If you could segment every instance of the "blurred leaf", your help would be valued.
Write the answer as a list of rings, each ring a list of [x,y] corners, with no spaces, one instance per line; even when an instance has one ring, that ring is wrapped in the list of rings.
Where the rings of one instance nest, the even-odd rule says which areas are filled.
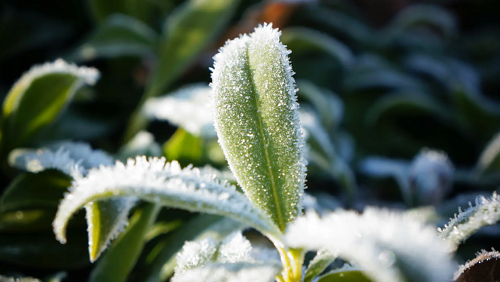
[[[101,22],[107,20],[111,16],[118,13],[123,14],[134,17],[140,20],[147,22],[154,10],[164,5],[159,5],[153,1],[146,1],[124,0],[88,0],[88,4],[89,4],[92,15],[97,22]]]
[[[160,94],[176,79],[183,74],[186,69],[215,38],[228,21],[233,14],[240,0],[191,0],[186,2],[169,17],[166,24],[166,28],[162,36],[159,52],[160,54],[160,61],[152,77],[151,83],[149,84],[144,98],[154,97]]]
[[[156,32],[146,25],[135,18],[120,14],[110,15],[103,23],[98,25],[95,31],[85,40],[83,44],[70,54],[68,60],[75,61],[84,61],[93,60],[97,58],[115,58],[125,56],[154,56],[158,44],[159,36]]]
[[[175,257],[177,252],[179,252],[186,241],[198,240],[210,237],[219,240],[234,232],[243,228],[245,224],[226,218],[213,215],[198,215],[183,225],[173,233],[157,243],[154,250],[158,250],[157,255],[151,257],[146,263],[144,272],[143,281],[148,282],[156,282],[165,281],[174,273],[174,269],[177,263]]]
[[[110,248],[97,263],[90,276],[89,281],[94,282],[104,281],[103,282],[113,281],[117,282],[126,281],[129,274],[136,262],[142,250],[145,240],[145,236],[155,220],[160,208],[154,204],[147,204],[143,208],[136,211],[132,217],[129,225],[126,230],[115,240]]]
[[[62,269],[80,268],[88,265],[88,259],[86,247],[86,234],[80,231],[69,234],[72,242],[64,246],[55,240],[52,231],[33,234],[18,233],[8,234],[4,233],[0,234],[0,261],[8,262],[31,267],[44,268],[53,268]]]
[[[0,282],[41,282],[41,280],[29,277],[24,277],[20,278],[16,277],[17,278],[12,277],[8,277],[1,275],[0,276]]]
[[[337,257],[328,251],[324,250],[319,250],[321,251],[318,251],[315,257],[310,261],[308,266],[304,274],[304,277],[303,282],[312,282],[314,278],[315,278],[325,270],[336,258]]]
[[[195,162],[199,161],[202,157],[203,153],[203,143],[202,139],[191,134],[179,127],[175,132],[170,138],[163,146],[164,155],[170,160],[178,160],[182,161]]]
[[[476,165],[476,172],[480,175],[484,175],[489,173],[500,174],[500,133],[497,133],[489,142],[486,146],[482,152]]]
[[[124,160],[135,157],[135,156],[142,155],[154,157],[162,157],[162,150],[159,144],[155,140],[154,136],[150,133],[145,131],[141,131],[126,144],[121,147],[118,155],[120,156],[119,159]]]
[[[317,282],[372,282],[372,280],[368,278],[364,275],[362,271],[358,270],[334,270],[324,275],[320,276]]]
[[[342,121],[344,113],[344,108],[343,101],[334,93],[326,89],[319,87],[308,81],[302,80],[297,80],[297,86],[300,90],[296,93],[300,98],[304,98],[311,102],[319,114],[322,124],[326,130],[335,132],[337,127],[339,126]]]
[[[18,209],[40,207],[57,207],[64,193],[69,186],[71,186],[71,178],[58,171],[52,170],[48,170],[36,174],[28,173],[21,174],[15,178],[5,190],[0,200],[0,210],[4,212]]]
[[[457,31],[456,21],[452,14],[451,14],[446,10],[438,6],[420,4],[416,4],[410,6],[399,13],[384,31],[383,36],[386,36],[385,40],[390,40],[405,33],[408,30],[416,27],[423,26],[439,30],[443,37],[448,38],[454,35]]]
[[[125,136],[125,142],[131,138],[147,124],[147,120],[140,112],[142,105],[148,98],[158,96],[170,86],[175,80],[181,76],[207,46],[212,43],[217,35],[227,23],[233,14],[240,0],[191,0],[183,3],[182,7],[176,9],[168,19],[166,24],[166,28],[162,36],[159,51],[159,62],[151,77],[150,81],[140,103],[131,118]]]
[[[355,92],[365,91],[371,89],[398,89],[402,88],[411,89],[425,89],[425,85],[416,78],[395,70],[387,69],[374,69],[367,71],[354,71],[349,74],[344,81],[344,88],[346,91]]]
[[[70,110],[70,111],[63,113],[60,119],[56,120],[54,124],[48,128],[40,138],[47,142],[58,140],[92,140],[108,136],[114,132],[118,124],[114,121],[93,118],[91,113],[85,114],[80,114]]]
[[[27,232],[52,230],[52,222],[56,213],[56,208],[44,208],[42,209],[29,209],[9,211],[6,212],[0,211],[0,231],[5,232]]]
[[[366,114],[366,120],[369,125],[373,125],[381,121],[385,116],[395,118],[393,117],[400,115],[412,114],[429,115],[441,121],[446,124],[451,124],[455,121],[452,113],[431,96],[423,92],[408,91],[402,90],[382,97],[374,103]]]
[[[344,68],[350,67],[353,63],[355,58],[349,48],[339,41],[328,35],[312,29],[297,27],[283,29],[281,40],[293,53],[308,52],[316,52],[320,51],[325,53],[336,59]]]
[[[85,83],[90,84],[94,84],[99,76],[98,71],[92,68],[78,67],[74,65],[70,65],[60,59],[53,63],[49,63],[39,66],[32,67],[29,72],[25,73],[16,84],[12,87],[4,101],[3,108],[3,117],[2,148],[5,153],[16,147],[21,147],[27,144],[31,138],[53,122],[60,114],[72,98],[74,93]]]

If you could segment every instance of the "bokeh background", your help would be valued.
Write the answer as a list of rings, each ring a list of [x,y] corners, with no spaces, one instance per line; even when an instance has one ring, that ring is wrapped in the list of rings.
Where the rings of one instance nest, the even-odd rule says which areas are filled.
[[[308,192],[319,197],[313,204],[325,209],[340,207],[361,209],[368,204],[400,209],[428,209],[432,223],[440,226],[457,211],[458,206],[465,207],[479,195],[490,195],[500,184],[500,59],[500,2],[496,0],[318,0],[230,1],[232,6],[220,13],[218,4],[187,19],[182,17],[185,7],[204,1],[156,0],[54,0],[50,1],[0,0],[0,96],[5,97],[11,87],[31,66],[60,58],[81,65],[93,66],[101,71],[101,77],[96,87],[83,87],[53,125],[25,146],[37,148],[53,141],[66,139],[84,141],[124,159],[126,145],[140,129],[154,137],[154,144],[140,152],[180,160],[181,164],[210,165],[222,169],[227,166],[214,137],[195,134],[173,122],[158,120],[143,121],[138,110],[148,97],[164,95],[193,84],[208,86],[213,57],[226,40],[251,31],[259,24],[266,22],[282,30],[282,40],[292,52],[290,56],[298,87],[299,103],[307,112],[303,114],[309,143]],[[0,273],[10,275],[22,274],[43,278],[65,273],[67,281],[86,281],[93,267],[88,260],[83,218],[72,226],[77,234],[69,245],[59,246],[51,234],[50,216],[34,225],[24,225],[20,211],[1,211],[0,216]],[[175,235],[175,229],[193,216],[185,211],[164,210],[157,223],[178,222],[149,242],[130,276],[129,281],[145,281],[156,247]],[[500,227],[491,226],[476,234],[459,251],[462,260],[471,259],[482,248],[499,247]],[[8,187],[17,172],[5,168],[0,180],[0,192]],[[185,43],[184,36],[191,38],[193,43]]]

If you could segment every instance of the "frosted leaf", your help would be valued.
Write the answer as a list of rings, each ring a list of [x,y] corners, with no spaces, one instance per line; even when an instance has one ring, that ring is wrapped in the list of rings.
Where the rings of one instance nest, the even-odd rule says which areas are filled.
[[[177,265],[175,271],[176,275],[180,274],[192,268],[204,265],[209,262],[215,261],[217,250],[219,246],[219,243],[210,237],[208,238],[196,241],[189,241],[185,243],[180,252],[176,255]]]
[[[280,262],[280,256],[278,252],[275,248],[271,248],[257,245],[253,245],[250,253],[250,257],[255,261],[262,261],[260,262],[269,261],[275,261],[276,263]]]
[[[285,236],[285,241],[289,246],[314,250],[326,249],[333,254],[354,263],[365,270],[365,274],[374,281],[387,282],[416,281],[441,282],[449,280],[455,268],[455,263],[453,262],[446,243],[436,236],[434,228],[425,225],[410,215],[371,208],[367,208],[362,215],[355,212],[339,210],[322,218],[313,213],[309,213],[300,218],[289,227]]]
[[[155,140],[154,135],[146,131],[140,131],[129,141],[121,148],[119,153],[120,159],[125,159],[130,157],[134,157],[139,155],[158,156],[162,156],[162,149],[159,144]]]
[[[13,167],[33,173],[37,173],[49,169],[56,169],[75,178],[82,177],[86,170],[81,165],[80,167],[79,162],[70,157],[69,152],[61,148],[55,152],[47,149],[39,149],[35,150],[31,149],[14,149],[9,155],[9,165]]]
[[[16,149],[11,152],[9,156],[9,164],[14,167],[34,173],[40,172],[47,169],[57,169],[74,178],[78,178],[84,175],[88,169],[102,165],[110,165],[114,162],[113,158],[104,152],[99,150],[93,150],[88,144],[76,142],[63,141],[55,143],[41,149]]]
[[[156,158],[136,157],[136,159],[129,159],[125,165],[118,161],[114,166],[91,169],[86,177],[76,180],[68,193],[61,202],[53,224],[57,239],[65,243],[65,230],[69,219],[76,211],[88,202],[122,196],[134,196],[146,201],[157,203],[166,206],[185,209],[191,211],[202,212],[227,216],[246,223],[279,242],[280,233],[277,228],[260,209],[253,206],[244,195],[238,192],[234,186],[218,180],[211,174],[190,166],[182,169],[177,162],[167,163],[164,158]]]
[[[266,212],[283,232],[288,222],[294,220],[301,211],[301,198],[304,187],[306,166],[304,143],[297,112],[296,92],[293,75],[288,56],[289,52],[279,40],[280,32],[269,24],[257,27],[253,33],[227,42],[216,56],[212,76],[212,96],[211,101],[215,127],[220,143],[231,169],[248,198],[256,205]]]
[[[450,248],[455,249],[457,248],[459,244],[463,242],[477,231],[483,227],[494,224],[500,220],[500,197],[495,191],[490,199],[488,199],[483,196],[476,197],[475,205],[470,204],[470,207],[463,212],[459,207],[459,213],[446,224],[444,228],[438,230],[440,233],[440,237],[446,240],[450,244]]]
[[[228,263],[245,262],[252,262],[253,260],[250,255],[251,253],[252,247],[249,241],[243,236],[241,232],[235,232],[223,240],[221,245],[219,251],[217,259],[218,262]]]
[[[216,133],[213,126],[211,110],[209,104],[210,86],[203,84],[194,84],[180,89],[163,97],[152,98],[148,99],[144,106],[143,111],[147,117],[168,121],[172,124],[181,127],[193,135],[208,138],[216,138]]]
[[[336,258],[336,256],[329,251],[322,249],[317,252],[317,253],[315,257],[310,261],[305,273],[303,282],[311,282],[316,277],[324,271]]]
[[[500,274],[498,266],[498,262],[500,261],[500,253],[494,250],[489,252],[483,250],[477,254],[477,256],[473,260],[469,261],[465,264],[460,266],[459,270],[455,273],[454,277],[454,281],[459,282],[476,282],[480,281],[489,282],[498,281]]]
[[[71,74],[82,79],[86,84],[90,85],[94,85],[100,76],[99,72],[97,69],[89,67],[80,67],[74,64],[70,64],[61,59],[57,59],[57,60],[53,62],[49,62],[31,67],[29,71],[23,74],[21,78],[14,84],[13,88],[22,87],[30,83],[34,79],[43,75],[51,73]]]
[[[281,264],[265,263],[235,263],[231,264],[227,263],[212,263],[204,266],[195,268],[185,272],[173,278],[171,282],[197,282],[201,281],[208,282],[274,282],[275,277],[281,272]]]

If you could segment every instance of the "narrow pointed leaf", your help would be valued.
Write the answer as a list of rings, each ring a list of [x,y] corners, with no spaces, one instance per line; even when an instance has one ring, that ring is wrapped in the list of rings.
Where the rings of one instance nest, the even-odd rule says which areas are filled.
[[[127,228],[114,242],[110,249],[101,257],[96,266],[91,272],[89,282],[105,282],[109,281],[122,282],[126,281],[142,250],[145,242],[145,235],[153,223],[159,210],[159,206],[149,203],[134,213]],[[95,259],[98,255],[96,253]]]
[[[315,257],[310,262],[306,270],[304,277],[303,282],[312,282],[315,277],[319,276],[336,258],[337,257],[330,252],[325,250],[321,250],[319,251],[318,251]]]
[[[212,101],[214,121],[221,146],[232,170],[245,193],[254,204],[266,212],[283,232],[287,223],[293,221],[301,210],[301,197],[303,193],[305,173],[304,145],[297,112],[296,92],[287,50],[279,41],[280,31],[272,29],[272,25],[266,25],[256,29],[253,34],[235,39],[227,43],[215,57],[212,88]]]
[[[490,141],[482,152],[476,165],[476,170],[478,174],[483,175],[489,173],[500,173],[500,133],[497,133]]]
[[[69,59],[73,61],[79,61],[92,60],[98,58],[114,58],[124,56],[154,56],[159,39],[159,35],[149,27],[135,18],[120,14],[116,14],[111,16],[98,26],[96,30],[85,40],[83,44],[79,47],[70,55]]]
[[[482,196],[477,197],[476,200],[475,205],[470,207],[463,212],[460,208],[458,214],[446,224],[444,228],[439,229],[440,237],[446,240],[450,245],[450,249],[456,249],[460,243],[464,242],[468,238],[478,230],[483,227],[494,224],[500,220],[500,197],[495,191],[490,199],[488,199]]]
[[[281,268],[280,264],[259,263],[213,263],[201,267],[195,268],[176,277],[172,282],[196,282],[200,281],[209,282],[253,282],[257,281],[262,282],[274,282],[275,276],[279,274]]]
[[[62,60],[33,67],[18,80],[11,89],[5,99],[3,106],[2,145],[5,152],[17,147],[25,145],[34,135],[38,133],[54,121],[59,116],[61,112],[70,101],[77,90],[85,84],[93,85],[99,77],[99,73],[96,69],[76,66],[68,64]]]
[[[62,242],[66,241],[65,231],[69,219],[75,212],[89,202],[123,196],[130,196],[137,197],[143,200],[166,206],[185,209],[191,211],[202,212],[227,216],[244,222],[273,238],[279,239],[280,233],[277,228],[259,209],[254,207],[242,194],[236,191],[235,187],[215,179],[213,175],[190,167],[181,169],[177,162],[166,163],[164,159],[153,158],[148,160],[144,157],[139,157],[134,160],[130,159],[126,165],[119,162],[113,167],[103,167],[91,170],[85,178],[77,179],[68,193],[60,204],[54,223],[54,231],[58,240]]]

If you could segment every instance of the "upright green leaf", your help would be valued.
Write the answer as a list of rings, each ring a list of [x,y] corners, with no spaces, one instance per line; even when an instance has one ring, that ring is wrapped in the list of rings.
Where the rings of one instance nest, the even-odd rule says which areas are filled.
[[[96,69],[76,66],[68,64],[61,60],[33,67],[18,80],[11,89],[6,97],[3,105],[2,148],[5,153],[14,148],[25,145],[36,134],[53,122],[59,115],[72,98],[74,93],[85,84],[93,85],[99,77],[99,73]]]
[[[314,258],[310,262],[306,270],[303,282],[312,282],[315,277],[316,277],[324,271],[336,258],[337,257],[330,252],[325,250],[319,250]]]
[[[305,173],[304,143],[298,117],[293,74],[288,57],[289,52],[279,41],[280,34],[278,30],[272,29],[272,25],[265,25],[257,28],[250,36],[246,35],[228,42],[215,57],[212,88],[212,102],[214,121],[220,142],[229,164],[239,183],[251,201],[265,212],[283,232],[288,223],[294,220],[301,210],[301,197],[303,193]]]

